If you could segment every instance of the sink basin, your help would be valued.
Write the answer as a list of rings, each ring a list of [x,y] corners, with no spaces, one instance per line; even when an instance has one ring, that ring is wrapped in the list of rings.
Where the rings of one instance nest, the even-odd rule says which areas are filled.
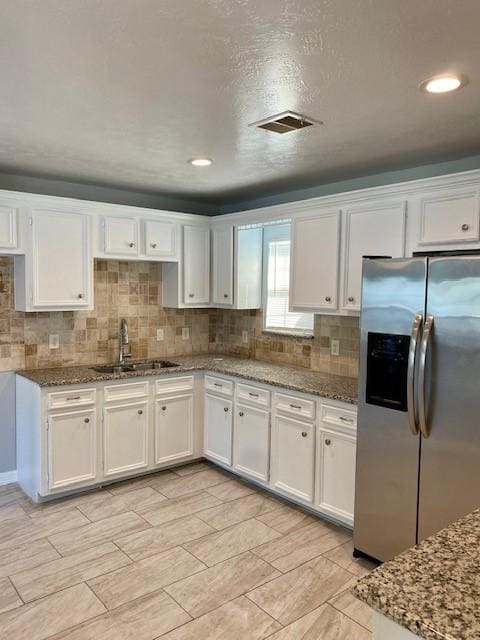
[[[157,360],[153,361],[149,361],[121,365],[119,364],[111,365],[101,365],[93,367],[93,370],[100,373],[111,374],[119,374],[124,372],[143,371],[148,371],[179,366],[178,364],[164,360]]]

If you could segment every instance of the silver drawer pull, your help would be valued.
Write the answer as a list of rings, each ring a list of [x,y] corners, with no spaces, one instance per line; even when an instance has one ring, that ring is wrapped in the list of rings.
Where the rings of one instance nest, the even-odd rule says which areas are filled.
[[[79,293],[77,297],[79,298],[77,299],[83,299],[84,297],[83,293]]]
[[[240,417],[243,417],[244,416],[244,412],[242,411],[240,411],[239,414]]]
[[[353,296],[349,296],[348,298],[348,302],[353,303],[355,300]]]
[[[155,243],[151,243],[151,248],[155,249],[157,246],[157,244]]]
[[[193,293],[189,293],[189,297],[192,298],[194,298],[194,294]]]
[[[133,242],[129,242],[128,245],[131,249],[132,248],[135,246],[135,243]]]
[[[330,439],[326,439],[325,441],[325,445],[329,446],[331,444],[331,440]]]
[[[470,227],[468,224],[465,223],[461,225],[463,226],[461,227],[462,231],[468,231]]]
[[[298,405],[292,404],[288,405],[293,409],[300,410],[302,409],[302,407]]]
[[[308,434],[307,433],[306,431],[303,431],[301,434],[303,438],[306,438]]]
[[[329,303],[331,302],[331,298],[330,296],[326,296],[325,299],[325,301]]]
[[[139,415],[142,415],[143,414],[143,410],[139,409],[138,412]]]
[[[226,300],[229,296],[229,294],[225,293],[224,296],[224,297]]]
[[[259,396],[259,395],[260,394],[256,393],[249,392],[249,396],[256,398],[260,397]]]
[[[223,386],[223,384],[219,383],[214,383],[214,386],[217,387],[222,388]]]
[[[77,396],[73,397],[68,397],[67,396],[66,401],[71,401],[80,400],[81,398],[81,396]]]
[[[339,416],[339,419],[344,422],[352,424],[353,423],[353,419],[344,417],[345,416]]]
[[[162,406],[161,409],[162,411],[166,411],[167,407],[166,406]]]
[[[229,408],[228,407],[224,407],[224,412],[228,412],[229,410]]]
[[[85,418],[84,421],[87,425],[90,421],[90,420],[89,418]]]

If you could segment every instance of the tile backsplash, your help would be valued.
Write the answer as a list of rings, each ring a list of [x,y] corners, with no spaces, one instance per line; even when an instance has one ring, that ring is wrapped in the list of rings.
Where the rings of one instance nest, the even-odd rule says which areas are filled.
[[[26,313],[14,310],[13,258],[0,256],[0,371],[24,368],[33,368],[109,362],[118,357],[118,331],[121,318],[127,317],[131,349],[135,358],[150,358],[211,352],[220,352],[274,362],[294,365],[346,376],[356,376],[358,372],[358,317],[315,316],[314,338],[295,338],[262,333],[262,311],[166,309],[161,306],[161,265],[157,263],[95,260],[94,277],[95,309],[91,311]],[[339,340],[340,356],[330,356],[330,341],[333,337]],[[49,334],[58,334],[60,341],[59,349],[49,349]],[[157,342],[157,328],[164,329],[164,341]],[[182,330],[189,328],[189,339],[182,338]],[[243,330],[248,332],[247,343],[242,342]]]

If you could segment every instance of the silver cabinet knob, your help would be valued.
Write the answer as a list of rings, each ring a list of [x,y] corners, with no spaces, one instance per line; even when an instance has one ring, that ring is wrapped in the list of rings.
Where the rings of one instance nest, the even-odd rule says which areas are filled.
[[[78,299],[82,299],[84,298],[84,294],[83,293],[79,293],[78,295]]]
[[[194,298],[194,294],[193,293],[189,293],[189,297],[192,298]]]
[[[307,433],[306,431],[303,431],[302,434],[301,434],[303,438],[306,438],[308,434]]]
[[[135,244],[134,242],[130,242],[129,244],[128,242],[128,246],[131,248],[132,248],[136,245]]]
[[[225,292],[223,297],[226,299],[230,296],[226,293]]]
[[[331,440],[330,439],[326,439],[325,441],[325,445],[329,446],[331,444]]]
[[[349,296],[348,298],[348,302],[352,302],[351,303],[355,301],[355,298],[353,296]]]
[[[239,414],[240,417],[243,417],[244,416],[244,412],[242,411],[240,411]]]
[[[88,424],[90,421],[90,419],[89,418],[85,418],[84,421],[84,422]]]
[[[143,414],[143,410],[139,409],[138,412],[139,415],[142,415]]]
[[[162,406],[161,409],[162,411],[166,411],[167,407],[166,406]]]
[[[325,299],[325,301],[329,303],[330,301],[331,303],[331,298],[330,296],[326,296]]]
[[[224,412],[228,412],[229,410],[229,408],[228,407],[224,407]]]
[[[463,225],[462,223],[462,228],[461,226],[462,231],[468,231],[470,227],[469,224],[464,223]]]
[[[158,246],[157,245],[156,243],[151,243],[150,247],[154,249]]]

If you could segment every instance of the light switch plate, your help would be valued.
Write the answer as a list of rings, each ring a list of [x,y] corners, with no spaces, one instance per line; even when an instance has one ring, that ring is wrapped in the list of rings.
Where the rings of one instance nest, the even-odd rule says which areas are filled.
[[[190,338],[190,334],[189,327],[183,327],[182,330],[182,338],[183,340],[187,340]]]
[[[163,341],[164,339],[164,329],[158,328],[157,327],[156,337],[157,341]]]
[[[331,355],[334,356],[339,356],[339,340],[337,339],[331,339]]]
[[[49,334],[49,348],[52,349],[58,349],[59,347],[59,335],[57,334]]]

